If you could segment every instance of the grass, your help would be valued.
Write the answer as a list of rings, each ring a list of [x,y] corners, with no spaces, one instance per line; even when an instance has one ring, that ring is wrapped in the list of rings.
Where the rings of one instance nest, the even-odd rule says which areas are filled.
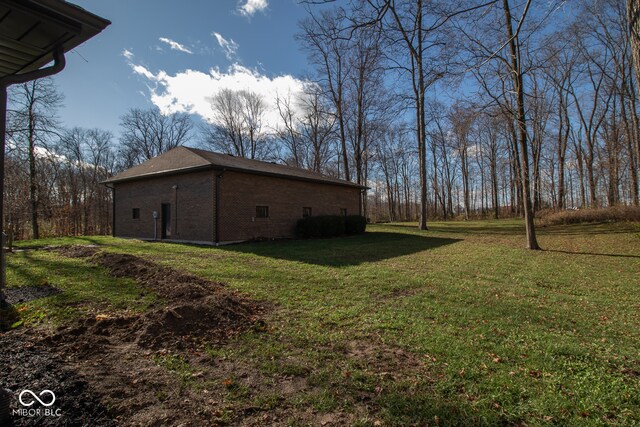
[[[219,281],[256,299],[272,301],[277,307],[267,320],[269,333],[249,332],[223,348],[211,349],[211,356],[219,361],[230,360],[256,370],[250,386],[235,378],[227,394],[227,404],[250,402],[266,411],[304,411],[310,408],[321,413],[344,412],[356,414],[353,422],[366,426],[380,420],[387,424],[493,425],[500,424],[555,425],[637,425],[640,420],[640,226],[636,223],[576,224],[539,228],[539,239],[544,251],[524,250],[523,223],[509,220],[432,223],[429,231],[419,231],[411,224],[373,225],[365,235],[334,239],[251,243],[214,248],[98,237],[86,239],[48,239],[36,244],[91,243],[105,245],[104,250],[133,254]],[[14,286],[47,282],[66,292],[28,304],[27,319],[61,322],[82,314],[82,306],[142,311],[154,296],[144,295],[129,281],[110,279],[101,269],[48,252],[32,251],[9,256],[9,283]],[[287,394],[274,387],[274,378],[303,379],[306,387]],[[411,357],[385,360],[386,354],[399,348]],[[158,361],[170,370],[184,370],[169,360]],[[353,347],[366,347],[369,354],[358,353]]]
[[[27,327],[43,323],[50,326],[56,326],[89,313],[123,312],[127,311],[142,312],[158,299],[151,293],[141,289],[131,279],[115,279],[109,276],[103,268],[91,265],[82,260],[64,257],[52,251],[39,251],[27,250],[8,255],[7,281],[10,287],[50,285],[64,291],[46,298],[38,299],[17,305],[17,309],[21,314],[21,320]],[[66,240],[61,239],[60,244]]]

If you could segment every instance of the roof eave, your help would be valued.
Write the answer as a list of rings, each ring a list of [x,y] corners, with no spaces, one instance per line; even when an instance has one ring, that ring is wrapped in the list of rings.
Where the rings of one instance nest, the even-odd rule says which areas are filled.
[[[117,178],[117,175],[106,180],[100,181],[100,184],[109,184],[132,181],[140,180],[158,177],[166,175],[172,175],[203,170],[212,169],[215,167],[212,165],[203,165],[199,166],[180,168],[175,169],[158,171],[149,173],[132,176],[129,177]]]
[[[56,0],[6,0],[5,6],[7,6],[26,11],[31,14],[45,17],[53,21],[65,22],[72,27],[76,27],[75,31],[70,29],[69,36],[56,48],[61,48],[65,52],[70,51],[93,37],[105,29],[111,22],[66,1]],[[49,49],[40,56],[36,56],[18,65],[22,68],[12,74],[19,75],[24,74],[38,69],[53,61],[53,49]]]
[[[320,178],[302,177],[285,174],[273,173],[274,172],[257,171],[234,167],[225,167],[215,166],[216,169],[221,169],[238,172],[247,173],[258,175],[275,177],[302,181],[333,185],[341,186],[358,188],[363,189],[367,189],[368,187],[358,184],[347,181],[341,181],[325,180]]]
[[[167,175],[173,175],[211,169],[221,171],[231,171],[287,179],[347,187],[357,188],[361,190],[369,189],[369,187],[346,181],[342,182],[304,177],[300,177],[284,174],[273,173],[261,171],[255,171],[241,168],[224,166],[212,164],[200,166],[160,171],[116,179],[117,176],[100,182],[102,185],[141,180],[159,177]]]

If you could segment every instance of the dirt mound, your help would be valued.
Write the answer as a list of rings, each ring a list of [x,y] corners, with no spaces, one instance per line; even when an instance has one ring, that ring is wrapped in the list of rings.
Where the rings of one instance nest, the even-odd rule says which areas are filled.
[[[139,319],[140,332],[136,341],[141,346],[155,349],[165,347],[181,348],[191,343],[195,344],[204,339],[209,342],[222,342],[232,336],[242,332],[252,326],[259,329],[264,327],[263,322],[256,317],[256,307],[245,303],[240,303],[227,295],[223,297],[207,297],[196,303],[177,305],[165,310],[152,311]]]
[[[110,318],[101,317],[88,319],[78,324],[60,331],[50,339],[59,343],[69,340],[65,337],[74,337],[71,341],[75,345],[93,345],[94,337],[116,336],[124,342],[134,342],[144,348],[181,348],[204,341],[211,342],[220,342],[253,326],[262,327],[259,315],[263,309],[260,305],[241,297],[221,284],[163,266],[133,255],[103,252],[94,247],[76,245],[57,248],[57,251],[65,256],[85,258],[90,262],[106,268],[112,276],[132,278],[143,287],[155,293],[167,303],[165,307],[154,309],[142,315]],[[83,343],[87,338],[89,343]]]
[[[200,354],[204,346],[221,345],[231,337],[251,329],[264,330],[265,326],[261,318],[264,308],[258,303],[241,296],[218,283],[172,269],[132,255],[103,252],[96,248],[76,245],[56,248],[59,253],[71,257],[85,258],[88,262],[105,267],[113,277],[131,277],[142,287],[162,298],[157,306],[141,314],[118,315],[111,313],[99,314],[62,328],[40,342],[74,368],[76,373],[86,380],[102,403],[118,415],[116,420],[119,425],[208,425],[214,414],[211,405],[203,405],[200,397],[184,387],[176,376],[158,364],[158,357]]]
[[[263,308],[227,295],[216,295],[202,298],[194,302],[177,304],[149,311],[143,314],[123,317],[107,317],[99,315],[85,320],[75,325],[62,328],[47,340],[58,345],[69,345],[77,351],[83,348],[89,352],[101,351],[100,346],[109,345],[115,338],[120,342],[134,343],[145,349],[176,349],[195,348],[206,342],[208,344],[222,343],[231,337],[251,328],[258,330],[264,329],[264,324],[256,314]]]
[[[224,289],[224,285],[206,280],[194,275],[183,273],[175,270],[132,255],[101,252],[91,256],[90,261],[106,268],[112,276],[133,278],[141,285],[148,288],[161,297],[170,300],[184,300],[202,298]]]
[[[47,247],[44,249],[51,249],[65,256],[75,258],[80,258],[89,257],[99,252],[99,247],[92,245],[70,245],[66,246],[57,246]]]

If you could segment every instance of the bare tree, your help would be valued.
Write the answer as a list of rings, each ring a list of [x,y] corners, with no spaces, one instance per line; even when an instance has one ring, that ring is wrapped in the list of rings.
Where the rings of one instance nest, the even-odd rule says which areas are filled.
[[[324,10],[317,14],[312,14],[300,23],[301,32],[297,37],[308,54],[309,60],[317,69],[321,85],[326,91],[333,103],[337,130],[341,152],[343,176],[347,180],[351,180],[351,177],[347,147],[347,128],[345,106],[345,87],[347,76],[349,72],[349,64],[346,58],[349,43],[348,36],[345,32],[347,22],[342,9]]]
[[[531,194],[529,151],[529,142],[525,98],[524,59],[522,54],[524,43],[531,42],[532,32],[541,26],[536,24],[525,36],[521,38],[532,2],[527,0],[520,9],[519,18],[513,16],[511,1],[503,0],[501,10],[490,8],[483,20],[477,20],[477,16],[469,15],[479,23],[472,22],[471,28],[477,30],[476,34],[466,30],[463,26],[459,26],[460,31],[466,35],[469,45],[476,76],[480,76],[480,69],[495,63],[496,74],[499,78],[497,85],[482,77],[478,78],[479,83],[494,102],[512,120],[511,129],[514,150],[519,151],[512,156],[518,166],[521,189],[520,194],[525,219],[527,247],[531,249],[540,249],[536,237],[534,221],[534,212]],[[553,4],[547,7],[553,10]]]
[[[275,130],[278,140],[285,146],[286,152],[285,163],[291,166],[298,167],[305,167],[304,162],[304,153],[302,145],[302,138],[300,132],[299,118],[296,113],[295,102],[290,92],[285,95],[287,96],[276,95],[276,107],[283,124]]]
[[[213,115],[212,121],[203,129],[204,137],[204,143],[211,146],[217,150],[243,158],[258,159],[264,159],[267,155],[267,136],[263,129],[263,121],[266,110],[266,105],[262,95],[246,90],[239,90],[223,89],[210,98]]]
[[[626,6],[631,48],[632,48],[633,63],[636,77],[636,87],[639,91],[638,95],[640,96],[640,84],[638,84],[638,80],[640,80],[640,9],[640,1],[636,0],[626,0]]]
[[[453,147],[459,158],[462,177],[463,194],[464,204],[464,216],[467,221],[470,217],[471,206],[470,195],[470,165],[469,161],[470,139],[470,135],[476,118],[476,114],[471,108],[463,106],[458,102],[453,105],[449,112],[449,120],[451,124],[451,136]]]
[[[58,191],[60,196],[67,195],[67,201],[62,204],[68,207],[68,216],[70,227],[65,227],[66,233],[87,235],[92,234],[105,234],[109,228],[109,204],[111,200],[111,194],[101,182],[111,176],[114,171],[116,163],[113,141],[113,135],[109,132],[98,129],[73,128],[64,132],[56,148],[59,158],[58,162],[64,163],[64,173],[60,175],[57,185],[59,189],[65,188],[69,191]]]
[[[40,192],[38,178],[37,157],[46,154],[48,142],[57,134],[59,126],[56,115],[57,108],[61,105],[63,97],[57,90],[52,78],[44,78],[13,86],[9,95],[9,102],[10,106],[8,110],[11,141],[24,153],[27,160],[29,172],[29,197],[32,237],[37,240],[40,236],[38,212],[40,199]]]
[[[157,108],[145,110],[133,108],[121,117],[121,151],[120,155],[123,161],[123,167],[127,168],[148,160],[173,148],[183,145],[190,140],[193,124],[189,115],[185,113],[164,114]]]
[[[300,134],[302,142],[307,159],[306,162],[308,168],[318,172],[323,172],[330,157],[329,152],[332,141],[335,136],[335,130],[336,116],[332,112],[322,93],[321,88],[317,85],[310,83],[305,86],[305,93],[301,101],[301,108],[303,117],[300,121]]]

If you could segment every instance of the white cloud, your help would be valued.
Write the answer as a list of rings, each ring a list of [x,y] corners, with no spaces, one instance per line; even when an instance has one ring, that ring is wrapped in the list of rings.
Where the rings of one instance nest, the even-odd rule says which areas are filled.
[[[243,15],[249,17],[253,16],[256,12],[260,11],[264,11],[268,6],[268,0],[246,0],[240,3],[238,7],[238,11]]]
[[[225,55],[230,61],[234,59],[239,46],[233,39],[226,40],[220,33],[214,32],[213,34],[217,40],[218,43],[225,53]]]
[[[156,77],[153,73],[143,66],[130,63],[130,65],[135,73],[147,78],[147,79],[151,80],[155,80],[155,76]]]
[[[173,40],[164,37],[160,37],[159,40],[160,41],[169,45],[171,49],[190,54],[194,53],[189,49],[183,45]]]
[[[269,77],[259,72],[237,64],[230,66],[226,72],[216,69],[212,69],[207,73],[194,70],[187,70],[170,75],[161,70],[154,74],[143,66],[131,64],[134,72],[150,80],[150,99],[163,113],[186,112],[199,115],[205,120],[211,123],[215,120],[210,101],[212,96],[224,89],[239,90],[249,90],[262,96],[267,108],[263,125],[267,128],[274,129],[282,125],[275,101],[278,94],[285,97],[288,93],[294,99],[302,97],[304,85],[308,83],[289,75]]]
[[[124,57],[129,61],[131,61],[133,59],[134,55],[132,52],[127,49],[124,49],[121,54],[122,54],[123,58]]]

